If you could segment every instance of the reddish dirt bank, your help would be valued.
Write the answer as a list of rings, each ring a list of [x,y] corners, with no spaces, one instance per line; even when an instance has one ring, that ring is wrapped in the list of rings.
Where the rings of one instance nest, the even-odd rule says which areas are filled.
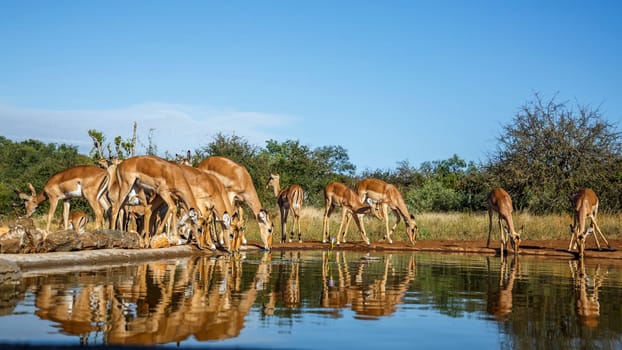
[[[374,242],[369,246],[361,242],[346,243],[334,247],[340,250],[383,251],[415,251],[460,253],[498,255],[500,251],[500,241],[491,241],[491,248],[486,248],[486,240],[418,240],[414,246],[407,242],[395,242],[391,244],[380,242]],[[531,255],[570,258],[579,257],[576,253],[567,251],[569,240],[526,240],[521,243],[520,255]],[[603,250],[599,251],[593,239],[589,239],[585,253],[585,259],[617,259],[622,260],[622,239],[610,239],[611,251],[601,242]],[[280,244],[276,242],[273,246],[273,250],[318,249],[327,249],[328,245],[317,241],[310,241],[301,243],[296,242]]]

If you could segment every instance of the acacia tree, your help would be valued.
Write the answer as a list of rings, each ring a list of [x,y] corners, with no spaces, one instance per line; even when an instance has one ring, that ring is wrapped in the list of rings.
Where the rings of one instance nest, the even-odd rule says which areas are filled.
[[[571,197],[579,188],[591,187],[598,193],[604,208],[611,208],[620,196],[619,182],[621,145],[620,136],[614,125],[604,120],[599,110],[577,104],[576,109],[569,108],[566,103],[557,103],[554,97],[546,101],[537,93],[534,100],[525,104],[510,122],[504,126],[498,140],[497,151],[490,158],[488,168],[496,184],[504,187],[512,194],[515,207],[528,209],[536,213],[568,211]]]

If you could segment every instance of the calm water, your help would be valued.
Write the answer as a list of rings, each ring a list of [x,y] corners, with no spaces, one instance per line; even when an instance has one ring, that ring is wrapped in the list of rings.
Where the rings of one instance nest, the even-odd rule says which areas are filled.
[[[78,271],[50,274],[25,273],[20,282],[0,285],[0,342],[42,344],[161,344],[172,347],[229,347],[324,349],[340,347],[364,349],[398,347],[444,348],[457,345],[468,348],[622,348],[622,271],[619,266],[573,261],[541,259],[523,256],[503,262],[499,257],[468,256],[437,254],[371,254],[348,252],[305,252],[248,253],[244,259],[202,257],[107,268],[85,272]]]

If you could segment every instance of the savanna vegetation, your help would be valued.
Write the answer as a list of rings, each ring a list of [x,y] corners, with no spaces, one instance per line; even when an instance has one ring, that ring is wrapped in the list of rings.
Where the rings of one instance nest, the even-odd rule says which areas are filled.
[[[271,211],[276,225],[278,216],[273,193],[264,187],[271,173],[280,173],[282,186],[298,182],[306,191],[305,205],[311,207],[301,222],[314,239],[320,239],[323,207],[323,187],[331,181],[340,181],[352,187],[361,178],[376,177],[396,185],[400,190],[411,212],[415,214],[421,230],[420,239],[433,238],[476,239],[485,238],[488,226],[485,201],[492,187],[503,187],[512,195],[517,225],[525,225],[526,239],[569,238],[568,226],[571,222],[571,196],[580,188],[591,187],[600,197],[599,224],[609,237],[622,237],[622,216],[618,214],[622,208],[622,139],[616,125],[607,121],[598,109],[545,99],[536,93],[533,99],[524,104],[509,123],[503,125],[498,136],[496,149],[490,150],[488,159],[480,163],[465,160],[456,155],[447,159],[426,161],[416,167],[406,160],[398,161],[393,169],[358,169],[350,160],[346,149],[338,145],[311,147],[295,139],[283,141],[267,140],[264,145],[254,145],[238,135],[216,134],[209,143],[190,150],[192,164],[196,165],[207,156],[220,155],[228,157],[247,167],[253,179],[262,203]],[[159,154],[150,136],[143,152],[136,152],[136,134],[126,140],[117,135],[110,144],[103,133],[90,129],[89,134],[95,144],[90,155],[79,154],[76,146],[47,144],[34,140],[14,142],[0,135],[0,221],[7,222],[24,210],[14,189],[26,190],[29,182],[40,190],[48,178],[57,171],[79,164],[95,164],[99,158],[112,155],[123,159],[135,154],[155,154],[168,159],[175,158],[169,154]],[[371,240],[381,238],[383,227],[379,222],[369,219]],[[88,210],[86,202],[78,201],[76,205]],[[350,238],[359,239],[358,234],[351,229]],[[39,214],[48,211],[45,205],[38,209]]]

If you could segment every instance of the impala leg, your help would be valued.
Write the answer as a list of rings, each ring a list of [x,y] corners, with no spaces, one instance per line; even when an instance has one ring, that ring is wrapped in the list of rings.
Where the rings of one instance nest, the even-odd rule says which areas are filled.
[[[45,238],[50,229],[52,219],[56,210],[57,205],[57,201],[53,200],[50,200],[50,207],[48,213],[47,223],[46,226],[46,231],[44,234],[44,238]]]
[[[503,229],[502,222],[500,214],[499,213],[498,220],[498,225],[500,233],[500,235],[501,246],[500,253],[502,258],[504,254],[506,249],[507,249],[507,243],[505,235]]]
[[[592,216],[592,223],[594,226],[596,232],[594,233],[594,237],[596,237],[596,233],[600,234],[601,236],[601,237],[607,245],[610,250],[612,248],[604,235],[597,224],[595,217],[596,216]],[[600,250],[600,247],[599,248]]]
[[[63,221],[64,229],[68,229],[69,227],[69,223],[70,203],[70,199],[65,199],[63,202]]]
[[[492,208],[489,208],[488,212],[489,220],[489,224],[488,237],[486,247],[490,247],[490,240],[492,228],[492,222],[493,212]]]
[[[354,214],[350,211],[348,210],[347,209],[345,214],[346,216],[346,222],[342,232],[342,242],[345,243],[346,241],[346,236],[349,230],[349,227],[352,220],[352,215]]]
[[[93,210],[95,214],[95,230],[96,230],[102,227],[104,215],[104,209],[101,203],[96,197],[97,196],[89,196],[85,195],[87,201]]]
[[[323,220],[323,226],[322,243],[326,243],[329,238],[329,234],[330,216],[334,210],[334,206],[332,204],[328,203],[327,203],[325,209],[326,207]]]
[[[245,226],[244,215],[244,211],[241,205],[237,205],[237,209],[239,221],[239,233],[242,245],[246,245],[247,244],[247,240],[245,236]]]
[[[602,250],[600,244],[597,233],[594,229],[593,220],[588,229],[587,228],[585,233],[586,241],[587,243],[587,237],[590,231],[592,233],[597,246],[598,251]]]
[[[303,242],[302,237],[301,227],[300,220],[300,215],[296,215],[295,217],[296,223],[297,221],[298,231],[298,235],[299,243],[301,243]]]
[[[575,227],[574,225],[570,225],[571,237],[567,250],[570,251],[573,249],[573,243],[577,244],[576,243],[576,232]]]
[[[166,232],[170,242],[173,238],[176,245],[178,242],[177,238],[176,223],[176,219],[177,209],[175,201],[172,198],[169,192],[165,191],[160,192],[160,196],[167,205],[167,210],[163,221],[158,225],[157,232],[164,232],[164,228],[167,223],[170,223]]]
[[[370,242],[366,234],[365,229],[361,221],[363,214],[360,214],[352,213],[352,217],[355,221],[355,222],[361,233],[361,235],[363,239],[367,245],[370,245]]]
[[[386,236],[383,238],[386,240],[390,240],[390,236],[389,223],[388,208],[388,204],[386,203],[382,203],[382,207],[383,215],[385,222],[386,232]]]
[[[286,224],[289,210],[285,208],[281,208],[281,243],[285,243],[287,234],[286,227],[287,226]]]
[[[392,244],[393,243],[391,237],[391,236],[394,232],[401,219],[401,215],[397,210],[393,210],[396,215],[396,221],[392,227],[392,228],[388,237],[388,243]],[[406,221],[405,222],[406,224]],[[410,239],[410,236],[409,237]]]
[[[341,217],[339,229],[337,233],[336,242],[338,245],[342,242],[345,243],[346,241],[346,231],[343,231],[344,224],[346,223],[346,219],[349,224],[350,216],[347,215],[348,211],[344,208],[342,206],[341,211]]]
[[[209,248],[210,250],[215,251],[216,249],[217,235],[214,220],[213,222],[212,218],[208,218],[205,222],[205,231],[203,235],[203,241],[205,242],[205,246]]]

